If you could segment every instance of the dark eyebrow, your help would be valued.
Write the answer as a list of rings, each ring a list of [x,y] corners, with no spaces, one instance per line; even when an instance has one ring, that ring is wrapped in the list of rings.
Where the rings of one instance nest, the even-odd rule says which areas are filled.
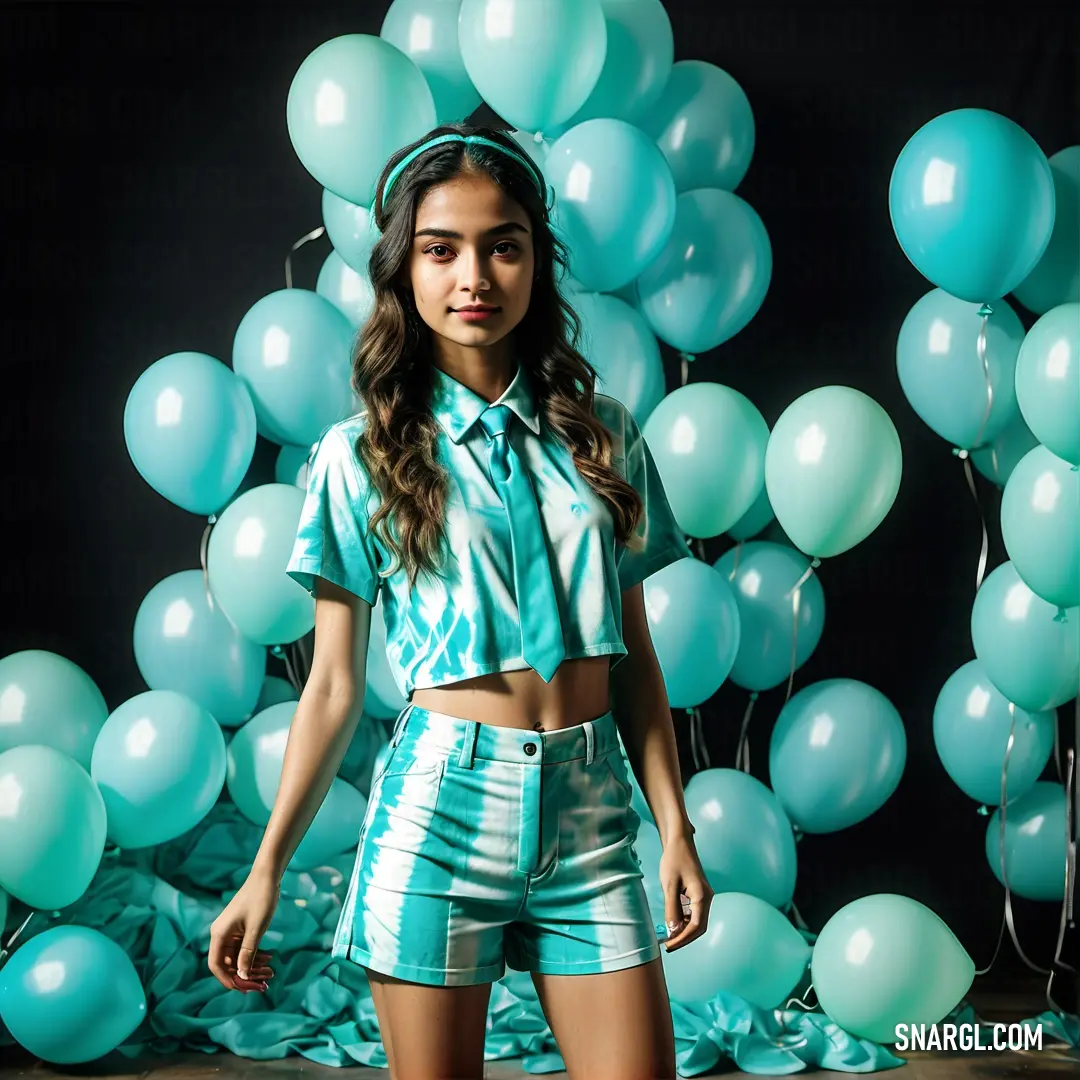
[[[459,240],[464,239],[463,234],[447,229],[430,227],[415,231],[414,237],[427,236],[441,237]],[[528,229],[515,222],[507,222],[496,226],[486,231],[485,235],[490,236],[503,235],[515,232],[520,232],[528,236]]]

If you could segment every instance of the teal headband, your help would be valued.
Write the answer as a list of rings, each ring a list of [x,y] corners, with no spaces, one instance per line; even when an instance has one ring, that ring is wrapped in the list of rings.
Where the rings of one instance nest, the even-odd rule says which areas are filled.
[[[460,142],[468,145],[482,145],[495,149],[516,160],[524,166],[533,179],[538,192],[542,190],[542,178],[535,164],[525,156],[517,153],[500,143],[482,136],[471,135],[465,136],[455,133],[447,133],[433,138],[424,142],[408,154],[393,168],[384,185],[381,200],[385,207],[392,187],[402,172],[421,154],[439,145],[451,142]]]

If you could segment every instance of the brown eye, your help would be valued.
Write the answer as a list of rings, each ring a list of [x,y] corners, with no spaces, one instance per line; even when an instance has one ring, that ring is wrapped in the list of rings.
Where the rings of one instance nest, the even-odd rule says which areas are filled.
[[[509,249],[502,254],[513,254],[516,249],[517,251],[517,245],[509,241],[503,241],[496,245],[496,249],[501,248],[507,248]]]
[[[442,258],[436,253],[440,251],[449,252],[449,248],[445,245],[441,244],[436,244],[427,249],[427,253],[434,255],[437,259]]]

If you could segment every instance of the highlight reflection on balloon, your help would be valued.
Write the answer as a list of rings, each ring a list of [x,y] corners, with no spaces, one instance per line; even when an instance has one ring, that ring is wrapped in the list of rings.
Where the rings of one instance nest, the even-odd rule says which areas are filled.
[[[1035,437],[1053,453],[1074,465],[1080,465],[1080,301],[1055,307],[1038,319],[1025,336],[1018,356],[1016,372],[1016,392],[1019,408]]]
[[[1030,790],[1046,765],[1053,750],[1056,716],[1055,710],[1033,712],[1011,705],[989,679],[980,661],[972,660],[958,668],[944,684],[936,700],[933,718],[934,741],[940,759],[949,776],[965,794],[985,805],[996,806],[1001,803],[1001,776],[1011,731],[1013,743],[1008,755],[1007,798],[1012,801]]]
[[[1036,595],[1020,577],[1011,562],[1006,562],[987,575],[975,597],[971,619],[971,632],[974,649],[989,678],[1005,697],[1027,711],[1040,711],[1058,707],[1076,696],[1080,682],[1080,608],[1066,609],[1064,620],[1058,618],[1059,609]]]
[[[147,1007],[144,989],[132,961],[122,946],[97,930],[73,924],[49,927],[19,945],[0,972],[0,1018],[18,1044],[34,1055],[49,1063],[70,1064],[95,1061],[122,1045],[144,1021]]]
[[[878,894],[859,898],[837,911],[828,921],[815,942],[811,963],[812,983],[823,1011],[845,1031],[883,1044],[896,1041],[896,1024],[933,1024],[943,1019],[960,1001],[971,985],[976,967],[949,927],[928,907],[904,895]]]
[[[151,690],[128,699],[110,714],[95,744],[90,772],[106,804],[109,838],[121,848],[143,848],[170,840],[194,828],[213,807],[225,783],[226,749],[221,726],[207,710],[183,694],[170,690]]]
[[[1080,606],[1080,471],[1043,446],[1037,446],[1018,463],[1006,484],[1001,503],[1001,527],[1003,540],[1013,566],[1020,577],[1039,597],[1062,608]]]
[[[85,769],[89,769],[94,742],[108,715],[108,708],[104,697],[94,681],[81,667],[64,657],[47,650],[29,649],[12,653],[0,659],[0,752],[19,746],[37,744],[50,746],[70,757]]]

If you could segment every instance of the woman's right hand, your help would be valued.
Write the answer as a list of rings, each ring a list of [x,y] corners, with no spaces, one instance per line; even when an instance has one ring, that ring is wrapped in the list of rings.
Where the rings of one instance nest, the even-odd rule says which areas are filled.
[[[225,988],[246,993],[255,990],[264,992],[273,973],[269,965],[270,955],[257,947],[259,942],[271,922],[280,896],[280,882],[272,878],[252,872],[211,926],[208,965],[212,973]]]

